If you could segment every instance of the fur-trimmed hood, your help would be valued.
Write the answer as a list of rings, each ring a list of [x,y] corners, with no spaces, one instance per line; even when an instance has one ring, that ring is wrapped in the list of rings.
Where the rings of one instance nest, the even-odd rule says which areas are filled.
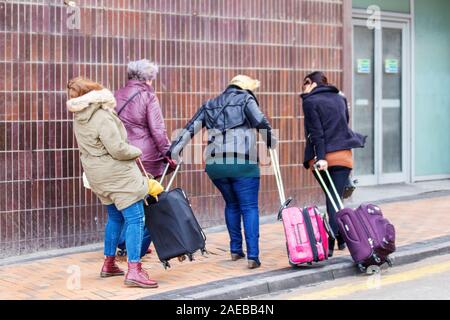
[[[80,97],[68,100],[66,104],[67,108],[70,112],[74,113],[78,121],[85,122],[89,121],[92,116],[94,112],[101,108],[105,110],[113,112],[116,106],[116,100],[113,94],[110,90],[106,89],[100,90],[94,90]]]

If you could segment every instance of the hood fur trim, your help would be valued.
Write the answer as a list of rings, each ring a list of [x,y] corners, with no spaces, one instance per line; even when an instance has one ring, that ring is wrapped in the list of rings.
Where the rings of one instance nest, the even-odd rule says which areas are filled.
[[[80,97],[68,100],[66,104],[69,111],[74,113],[82,111],[88,107],[92,104],[101,104],[101,107],[106,110],[114,110],[116,106],[116,100],[114,96],[111,91],[107,89],[101,90],[94,90]]]

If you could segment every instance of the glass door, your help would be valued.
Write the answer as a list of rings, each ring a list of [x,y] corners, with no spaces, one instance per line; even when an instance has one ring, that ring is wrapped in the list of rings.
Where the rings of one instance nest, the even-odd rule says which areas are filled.
[[[407,53],[409,49],[406,39],[407,29],[407,23],[382,22],[380,28],[370,29],[366,26],[365,20],[354,20],[353,49],[354,70],[353,75],[353,105],[352,120],[354,130],[368,136],[365,149],[355,149],[354,156],[355,162],[354,173],[362,185],[371,185],[403,182],[407,180],[406,144],[407,126],[406,121],[407,98],[409,77],[404,66],[408,66]]]

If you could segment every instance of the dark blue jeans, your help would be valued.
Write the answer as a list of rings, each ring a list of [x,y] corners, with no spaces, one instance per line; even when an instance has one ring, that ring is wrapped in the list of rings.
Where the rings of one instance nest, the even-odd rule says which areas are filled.
[[[345,167],[339,166],[335,166],[328,169],[337,191],[341,199],[342,199],[346,183],[351,173],[351,169]],[[336,237],[339,244],[345,243],[340,235],[336,219],[336,212],[331,202],[326,195],[326,203],[327,211],[329,218],[330,225]],[[321,174],[329,190],[333,196],[333,199],[338,207],[339,205],[326,175],[322,170]],[[330,243],[331,247],[330,248],[332,251],[334,248],[334,242]],[[319,181],[314,171],[315,178]],[[322,187],[323,192],[325,192]]]
[[[149,232],[146,226],[144,226],[142,243],[141,252],[140,254],[141,258],[145,256],[149,247],[151,243],[151,237]],[[126,247],[125,237],[126,233],[126,227],[124,226],[121,233],[119,240],[118,248],[125,251]]]
[[[226,203],[225,214],[225,218],[230,238],[230,249],[231,253],[243,255],[241,221],[243,221],[247,251],[247,258],[251,260],[255,260],[259,262],[259,219],[258,196],[260,184],[260,178],[246,177],[244,178],[226,178],[213,180],[214,185],[219,189]]]

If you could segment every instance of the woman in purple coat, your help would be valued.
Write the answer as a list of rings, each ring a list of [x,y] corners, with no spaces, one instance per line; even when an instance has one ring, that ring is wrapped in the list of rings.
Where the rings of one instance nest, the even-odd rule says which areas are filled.
[[[157,65],[147,60],[131,61],[128,65],[128,83],[114,94],[117,101],[116,111],[127,129],[129,142],[133,145],[141,149],[143,153],[141,159],[146,171],[156,178],[161,176],[167,162],[165,155],[170,147],[170,142],[168,138],[163,116],[159,102],[152,84],[155,79],[158,72]]]
[[[158,66],[147,59],[136,61],[128,63],[128,83],[114,94],[117,101],[116,112],[127,130],[129,143],[134,146],[139,148],[142,152],[141,160],[146,171],[156,179],[161,176],[169,159],[165,155],[170,147],[170,142],[168,138],[163,116],[159,102],[152,84],[155,79],[158,72]],[[151,242],[150,235],[145,228],[141,257],[150,252],[148,248]],[[123,252],[125,249],[125,244],[122,240],[118,246]],[[172,170],[175,164],[170,160]]]

